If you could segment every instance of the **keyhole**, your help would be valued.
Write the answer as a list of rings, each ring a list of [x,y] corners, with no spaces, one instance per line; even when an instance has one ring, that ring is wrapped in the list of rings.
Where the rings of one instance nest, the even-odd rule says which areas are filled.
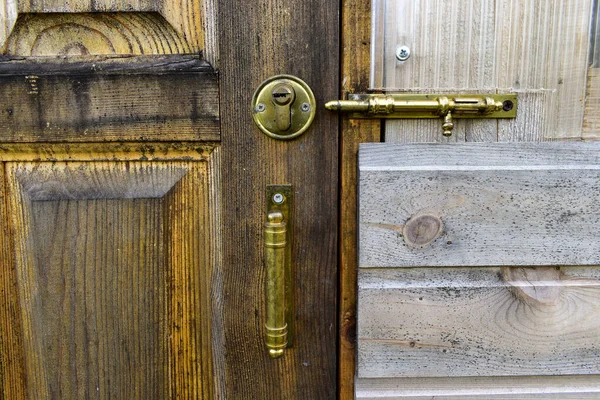
[[[277,129],[281,132],[288,130],[291,126],[291,105],[295,99],[295,93],[293,88],[289,84],[283,83],[274,87],[272,91],[272,100],[275,106],[275,116]]]

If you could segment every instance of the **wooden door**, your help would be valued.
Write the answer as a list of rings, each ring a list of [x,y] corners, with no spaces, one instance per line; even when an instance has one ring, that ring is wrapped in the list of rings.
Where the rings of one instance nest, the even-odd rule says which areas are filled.
[[[592,398],[598,397],[598,345],[597,241],[582,227],[560,237],[560,247],[545,235],[554,229],[568,228],[571,216],[583,211],[598,216],[588,201],[593,196],[597,181],[586,188],[586,171],[597,169],[597,161],[580,161],[587,166],[580,170],[576,159],[598,148],[591,143],[566,144],[562,141],[588,142],[597,140],[598,76],[598,2],[588,1],[402,1],[372,1],[378,17],[372,29],[352,29],[370,5],[360,1],[343,13],[342,73],[345,92],[386,91],[441,93],[460,92],[518,92],[519,112],[515,120],[458,121],[452,138],[442,137],[439,120],[393,120],[382,122],[345,120],[342,124],[342,166],[340,383],[342,396],[362,398]],[[503,207],[513,201],[499,182],[518,169],[524,176],[511,182],[520,190],[548,194],[529,204],[522,196],[518,202],[521,209],[509,211]],[[465,188],[470,186],[449,171],[476,171],[482,185],[474,203]],[[535,147],[528,153],[524,144],[478,145],[491,152],[479,152],[475,143],[468,148],[464,142],[529,142],[559,142]],[[360,207],[366,206],[364,219],[355,208],[357,153],[361,153]],[[547,176],[564,176],[569,165],[574,169],[573,179],[552,186],[541,183]],[[439,224],[431,208],[450,221],[452,212],[462,209],[464,220]],[[373,31],[378,34],[372,42],[371,81],[365,65],[368,53],[364,48]],[[393,54],[399,45],[410,46],[411,57],[401,62]],[[386,182],[407,171],[407,180],[388,187],[388,198],[382,195]],[[500,235],[496,229],[507,221],[515,222],[515,234]],[[475,233],[469,224],[488,217],[485,230]],[[568,318],[558,317],[568,298],[574,300]],[[540,231],[528,230],[529,217],[541,218]],[[473,260],[479,244],[491,251],[486,256]],[[409,238],[411,222],[417,221],[419,238]],[[358,142],[386,142],[380,147],[359,147]],[[444,146],[417,146],[414,142],[444,142]],[[451,212],[436,206],[454,202],[457,208]],[[360,227],[359,258],[356,253],[358,215]],[[557,247],[567,259],[551,259]],[[553,223],[555,212],[566,217]],[[444,181],[436,189],[426,183]],[[576,154],[575,158],[563,157],[564,152]],[[569,237],[575,238],[576,246],[569,246]],[[431,232],[427,241],[419,234]],[[445,191],[463,185],[458,192]],[[470,296],[480,288],[482,296]],[[497,232],[488,238],[482,232]],[[553,205],[544,202],[554,197]]]
[[[5,399],[111,398],[268,399],[336,397],[337,133],[337,117],[320,111],[307,133],[294,141],[276,141],[255,128],[250,112],[252,93],[262,81],[276,74],[297,75],[313,88],[318,104],[338,95],[338,3],[312,0],[243,3],[211,0],[101,1],[4,2],[0,12],[0,41],[3,53],[0,64],[0,221],[0,391]],[[264,343],[265,306],[263,252],[263,228],[266,216],[265,193],[267,184],[292,184],[294,194],[292,243],[294,311],[294,345],[278,360],[270,359]]]

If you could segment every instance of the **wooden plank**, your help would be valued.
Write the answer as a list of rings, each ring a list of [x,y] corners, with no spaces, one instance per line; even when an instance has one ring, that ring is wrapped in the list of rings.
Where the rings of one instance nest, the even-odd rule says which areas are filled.
[[[379,90],[437,92],[448,90],[463,92],[485,90],[519,93],[519,112],[516,120],[503,120],[485,123],[479,121],[457,122],[457,141],[464,141],[461,125],[477,130],[472,135],[475,140],[496,140],[494,132],[499,126],[498,140],[505,141],[527,138],[531,140],[568,138],[582,138],[582,124],[585,106],[592,0],[553,0],[541,2],[536,0],[468,1],[457,0],[443,3],[432,0],[417,3],[404,0],[386,3],[377,10],[386,16],[377,19],[375,45],[381,53],[374,55],[373,86]],[[412,137],[419,141],[430,141],[434,122],[387,121],[386,141],[400,142]],[[411,49],[411,57],[405,62],[397,61],[394,55],[398,45],[408,45]],[[409,132],[407,138],[400,132]]]
[[[89,397],[90,393],[101,398],[162,398],[182,396],[192,398],[212,399],[220,393],[214,381],[223,379],[213,373],[222,362],[222,356],[212,350],[213,336],[223,331],[211,322],[218,310],[212,300],[211,291],[216,280],[220,243],[216,225],[219,183],[215,169],[219,168],[218,148],[209,161],[129,162],[72,162],[8,163],[7,179],[11,229],[14,233],[14,254],[23,331],[19,336],[24,354],[26,379],[12,375],[11,388],[27,382],[27,394],[36,398],[59,397]],[[6,367],[12,371],[18,368],[17,360],[10,360]]]
[[[218,80],[217,75],[208,64],[189,56],[173,56],[169,57],[110,60],[96,59],[94,63],[38,62],[5,62],[0,67],[0,102],[4,105],[0,115],[0,142],[46,142],[69,141],[75,142],[152,140],[157,141],[188,140],[195,141],[220,140]]]
[[[520,138],[527,137],[527,131],[534,129],[529,140],[538,140],[540,131],[545,139],[572,138],[581,138],[584,111],[590,34],[590,24],[592,0],[555,0],[540,2],[536,0],[503,0],[496,3],[497,50],[496,63],[498,89],[503,90],[515,90],[520,94],[519,115],[516,121],[499,120],[500,134],[500,141],[519,140],[510,138],[513,131]],[[537,97],[541,90],[552,92],[541,96],[536,106],[527,109],[521,107],[526,97]],[[528,118],[538,118],[534,125]],[[527,101],[533,105],[537,101]]]
[[[402,397],[406,397],[417,400],[442,399],[446,400],[471,399],[517,400],[543,399],[566,400],[593,399],[597,398],[600,391],[600,376],[596,375],[582,376],[524,377],[495,377],[443,378],[404,378],[370,379],[357,379],[356,400],[395,399]]]
[[[354,390],[356,330],[357,264],[357,254],[356,250],[357,236],[357,162],[358,144],[365,142],[378,142],[380,138],[380,122],[376,120],[350,120],[344,117],[341,121],[341,131],[345,133],[340,137],[341,143],[340,153],[341,159],[340,218],[339,303],[339,316],[338,399],[349,399],[353,397]],[[371,32],[369,0],[344,0],[341,7],[342,13],[342,57],[341,76],[342,84],[341,99],[347,94],[367,91],[369,82],[369,45]]]
[[[125,161],[165,161],[169,160],[206,161],[211,157],[216,147],[214,143],[180,142],[171,143],[165,142],[148,142],[138,143],[116,142],[108,143],[12,143],[0,144],[0,160],[5,161],[112,161],[116,160]]]
[[[334,1],[307,0],[299,1],[253,2],[241,7],[238,0],[219,1],[219,31],[221,95],[223,185],[223,299],[226,365],[225,370],[226,398],[302,398],[334,399],[337,391],[337,328],[338,164],[338,117],[333,113],[318,112],[310,129],[297,140],[284,142],[270,139],[256,128],[248,111],[253,92],[264,79],[283,73],[298,76],[312,88],[319,106],[339,95],[339,3]],[[265,215],[264,196],[266,184],[291,183],[294,189],[293,253],[296,315],[293,347],[279,360],[269,359],[264,343],[263,326],[265,320],[263,251],[262,240]]]
[[[143,32],[136,41],[132,42],[133,48],[140,42],[146,42],[151,45],[161,29],[172,31],[184,41],[184,48],[177,50],[168,46],[161,48],[157,54],[182,53],[204,53],[212,64],[219,58],[215,50],[216,10],[214,0],[131,0],[126,2],[111,0],[80,0],[67,2],[63,0],[29,0],[17,2],[5,0],[0,3],[0,49],[8,38],[19,40],[12,28],[25,23],[15,21],[25,18],[44,20],[65,20],[69,24],[54,32],[54,37],[63,37],[70,32],[79,31],[79,36],[71,36],[70,42],[74,44],[85,44],[85,38],[95,37],[100,41],[118,38],[107,32],[115,29],[122,22],[126,22],[120,32],[125,37],[130,36],[134,31]],[[89,28],[84,19],[93,19],[108,22],[106,26],[97,23],[94,30],[81,28],[73,24],[82,24]],[[41,37],[52,33],[42,29],[37,29],[32,25],[28,33]],[[157,25],[153,20],[160,19],[166,23]],[[122,54],[132,54],[131,49]],[[172,37],[166,41],[171,42]],[[102,31],[102,37],[98,35]]]
[[[6,192],[5,179],[1,179],[0,186],[3,201],[0,207],[0,217],[3,222],[0,232],[0,256],[3,261],[0,270],[0,389],[4,399],[27,399],[27,394],[22,336],[22,323],[17,280],[17,274],[12,253],[12,243],[7,209],[8,197]],[[0,173],[3,178],[5,171],[3,162],[0,166]]]
[[[72,58],[81,55],[114,55],[187,54],[192,52],[187,42],[160,14],[148,12],[141,13],[128,12],[126,13],[46,13],[24,14],[19,17],[11,34],[5,44],[3,54],[28,57],[33,56],[59,56]]]
[[[391,91],[418,89],[496,89],[496,79],[494,67],[496,54],[495,5],[494,0],[454,0],[443,2],[428,0],[417,2],[410,0],[387,1],[384,9],[379,10],[385,23],[376,25],[376,39],[384,42],[380,56],[383,60],[375,72],[373,87]],[[406,44],[411,50],[411,57],[405,62],[398,61],[395,56],[396,47]]]
[[[362,378],[401,377],[510,376],[600,374],[600,345],[597,340],[600,330],[600,269],[593,267],[531,268],[489,267],[490,268],[363,269],[359,270],[358,376]]]
[[[586,139],[596,140],[600,139],[600,115],[597,111],[600,107],[600,65],[597,67],[589,69],[587,91],[586,96],[585,117],[583,123],[583,138]],[[600,39],[598,45],[600,49]]]
[[[571,143],[507,144],[440,144],[406,145],[366,144],[361,146],[359,154],[360,189],[359,263],[362,268],[372,267],[526,265],[587,265],[600,264],[600,255],[597,250],[598,234],[596,227],[600,222],[600,201],[598,173],[600,169],[599,143]]]

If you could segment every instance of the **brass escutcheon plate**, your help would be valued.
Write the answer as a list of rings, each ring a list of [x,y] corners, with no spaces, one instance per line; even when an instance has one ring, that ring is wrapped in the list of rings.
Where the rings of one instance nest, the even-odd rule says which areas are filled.
[[[290,140],[302,135],[309,127],[314,119],[316,111],[316,102],[313,92],[305,82],[295,76],[287,75],[278,75],[265,80],[258,88],[254,94],[252,101],[252,114],[254,122],[261,131],[270,137],[281,140]],[[293,91],[291,102],[286,104],[277,98],[282,95],[282,88],[288,88]]]

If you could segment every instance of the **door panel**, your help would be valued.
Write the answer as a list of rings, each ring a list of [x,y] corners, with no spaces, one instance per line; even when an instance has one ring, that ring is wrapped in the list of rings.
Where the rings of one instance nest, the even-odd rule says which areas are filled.
[[[220,354],[213,345],[214,315],[216,308],[211,295],[215,282],[218,244],[215,194],[218,189],[218,150],[214,150],[208,161],[45,162],[7,163],[7,193],[14,258],[15,304],[19,305],[20,320],[11,322],[21,334],[22,348],[4,349],[14,351],[7,359],[22,358],[29,398],[166,398],[178,396],[193,398],[212,398],[215,394],[215,354]],[[19,337],[7,340],[19,343]]]
[[[214,45],[209,42],[214,41],[214,1],[164,0],[139,0],[123,2],[110,0],[88,1],[68,1],[61,0],[45,1],[31,0],[18,2],[3,1],[2,13],[0,13],[0,44],[10,43],[5,47],[4,54],[27,56],[55,55],[116,54],[171,54],[194,53],[204,50],[214,51]],[[71,51],[54,53],[50,51],[54,48]],[[117,46],[119,42],[125,46]]]

